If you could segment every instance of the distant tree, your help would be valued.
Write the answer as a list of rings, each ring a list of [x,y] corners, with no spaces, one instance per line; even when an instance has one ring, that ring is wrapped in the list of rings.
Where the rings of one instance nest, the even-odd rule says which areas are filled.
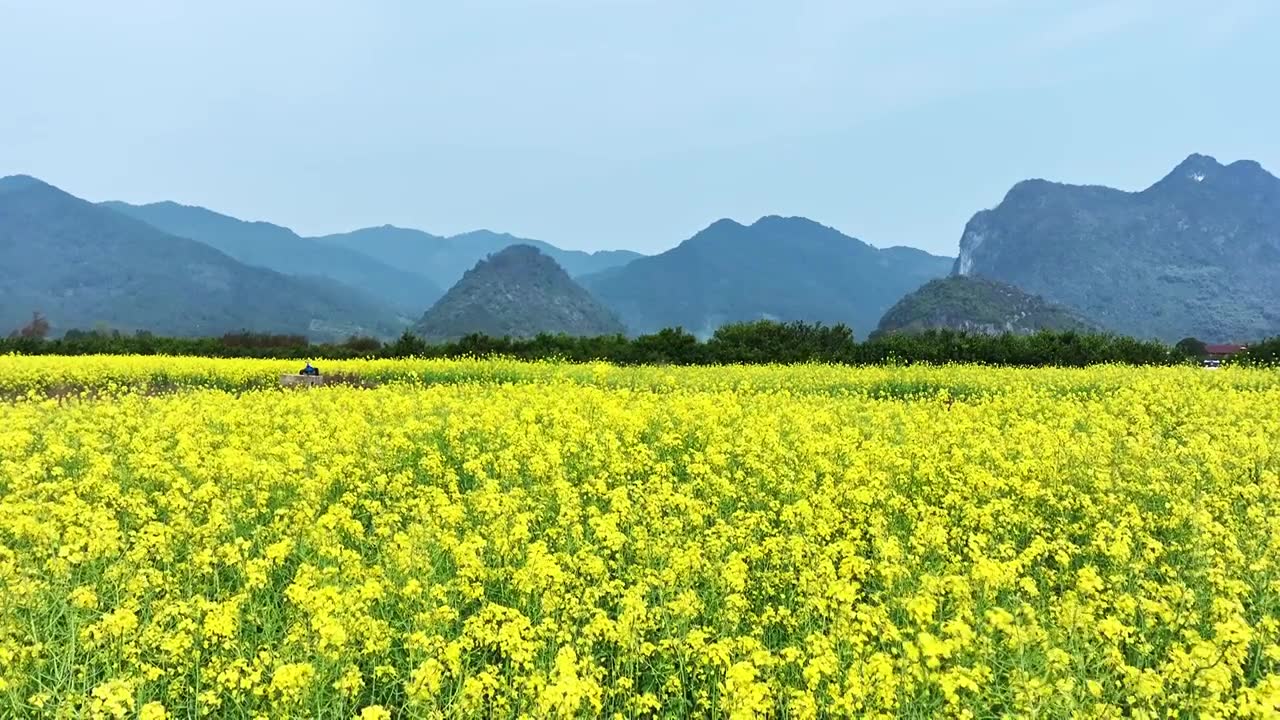
[[[427,351],[428,347],[426,343],[421,339],[408,330],[405,330],[400,337],[393,343],[385,347],[384,351],[391,357],[400,357],[421,356]]]
[[[309,343],[304,335],[284,334],[254,333],[247,331],[242,331],[237,333],[227,333],[222,336],[220,341],[223,346],[231,348],[259,349],[274,348],[293,349],[306,347]]]
[[[1206,343],[1193,337],[1186,337],[1176,343],[1174,347],[1174,352],[1188,359],[1200,359],[1207,356]]]
[[[41,340],[46,339],[50,331],[50,324],[42,314],[38,312],[33,312],[32,319],[28,324],[13,332],[10,337],[31,340]]]
[[[852,330],[843,324],[828,326],[795,321],[786,323],[765,320],[728,324],[717,329],[705,346],[711,360],[723,363],[761,363],[821,361],[834,362],[848,359],[856,349]]]
[[[376,352],[381,350],[383,346],[381,341],[374,337],[353,335],[343,342],[342,347],[359,352]]]
[[[99,321],[94,324],[92,331],[94,335],[101,337],[109,337],[111,333],[110,329],[107,323],[102,321]]]
[[[705,359],[703,352],[704,347],[697,338],[680,327],[662,329],[657,333],[636,337],[631,343],[624,361],[627,364],[674,364],[681,365],[698,364]]]
[[[1228,362],[1235,364],[1276,367],[1280,365],[1280,336],[1254,343],[1250,343],[1247,349],[1228,358]]]
[[[1169,365],[1188,362],[1185,353],[1199,349],[1187,342],[1178,350],[1159,342],[1114,335],[1043,331],[1028,335],[1009,333],[995,335],[934,328],[917,333],[889,332],[856,344],[848,327],[789,322],[761,321],[725,326],[704,342],[679,327],[633,338],[617,335],[586,337],[544,333],[527,340],[472,334],[448,343],[429,344],[409,331],[376,351],[357,350],[342,344],[307,344],[304,336],[240,333],[201,338],[156,336],[143,332],[128,335],[69,329],[58,339],[41,340],[38,336],[48,331],[47,323],[37,314],[29,327],[0,339],[0,356],[10,353],[37,355],[135,354],[204,357],[249,357],[289,359],[334,359],[370,356],[440,358],[499,356],[532,360],[551,359],[574,361],[604,360],[621,365],[830,362],[856,365],[873,364],[913,365],[918,364],[977,363],[992,365],[1081,367],[1094,364]],[[1242,364],[1280,366],[1280,337],[1253,344],[1230,360]]]

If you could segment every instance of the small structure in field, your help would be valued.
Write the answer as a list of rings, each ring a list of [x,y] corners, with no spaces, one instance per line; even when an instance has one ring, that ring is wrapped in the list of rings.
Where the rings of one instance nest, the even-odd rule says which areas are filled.
[[[314,366],[308,361],[302,370],[295,374],[285,374],[281,376],[281,385],[284,387],[303,386],[307,387],[323,385],[324,383],[323,379],[318,368]]]
[[[1247,346],[1236,344],[1205,344],[1205,354],[1208,359],[1217,360],[1223,360],[1248,348]]]
[[[324,378],[320,375],[284,374],[280,376],[280,385],[283,387],[309,387],[324,385]]]

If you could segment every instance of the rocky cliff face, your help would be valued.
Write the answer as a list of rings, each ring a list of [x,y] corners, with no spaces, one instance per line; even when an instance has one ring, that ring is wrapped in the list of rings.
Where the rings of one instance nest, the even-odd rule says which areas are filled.
[[[1072,186],[1031,179],[1013,187],[998,207],[977,213],[965,228],[952,274],[996,279],[1064,305],[1114,332],[1173,341],[1188,335],[1223,341],[1244,341],[1280,333],[1280,181],[1253,161],[1239,161],[1226,166],[1204,155],[1192,155],[1162,180],[1135,194],[1098,186]]]

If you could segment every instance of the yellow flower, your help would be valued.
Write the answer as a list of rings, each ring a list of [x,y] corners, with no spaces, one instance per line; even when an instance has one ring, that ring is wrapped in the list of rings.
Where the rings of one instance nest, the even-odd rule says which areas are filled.
[[[0,717],[75,715],[91,718],[195,716],[262,718],[355,707],[357,716],[727,717],[1122,716],[1272,717],[1280,708],[1280,542],[1279,375],[1272,370],[1105,367],[1031,370],[976,367],[620,367],[502,359],[337,361],[330,370],[377,379],[379,387],[282,392],[275,385],[291,361],[188,358],[3,356],[0,364]],[[404,698],[404,707],[357,706],[369,696]]]
[[[282,665],[274,670],[271,681],[271,690],[284,701],[297,701],[305,689],[310,685],[315,674],[314,667],[309,663],[293,663]]]
[[[98,603],[98,598],[96,593],[92,587],[86,586],[80,586],[71,592],[68,599],[72,606],[81,609],[92,609],[97,607]]]
[[[723,691],[722,707],[729,717],[735,720],[767,716],[773,709],[770,690],[766,684],[758,681],[756,667],[748,662],[737,662],[729,668],[722,685]]]
[[[339,678],[334,682],[333,687],[343,695],[349,697],[360,691],[364,686],[364,682],[361,671],[358,666],[352,665],[347,668]]]
[[[94,687],[91,693],[90,714],[95,717],[123,718],[132,710],[134,702],[134,690],[133,683],[123,679],[115,679]]]
[[[163,704],[155,701],[151,701],[143,705],[139,711],[138,720],[166,720],[169,716]]]

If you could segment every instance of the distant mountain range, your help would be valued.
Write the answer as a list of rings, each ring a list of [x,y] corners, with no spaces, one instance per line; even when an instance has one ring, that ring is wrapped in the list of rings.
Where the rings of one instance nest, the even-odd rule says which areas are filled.
[[[265,222],[248,222],[203,208],[164,202],[142,205],[132,205],[120,202],[105,202],[103,206],[145,222],[169,234],[198,241],[222,251],[241,262],[293,275],[327,278],[357,289],[388,304],[410,317],[415,317],[443,294],[442,285],[408,266],[388,264],[361,252],[300,237],[290,229]]]
[[[947,329],[982,334],[1026,334],[1042,330],[1087,332],[1099,329],[1069,310],[1007,284],[972,276],[955,276],[933,280],[902,298],[881,318],[876,334],[899,332],[909,333],[937,329]]]
[[[1189,335],[1208,341],[1249,341],[1280,333],[1280,181],[1251,160],[1224,165],[1205,155],[1191,155],[1163,179],[1139,193],[1094,186],[1073,186],[1032,179],[1015,185],[996,208],[977,213],[965,228],[953,273],[997,279],[1066,306],[1111,331],[1172,342]]]
[[[0,181],[0,328],[16,328],[38,310],[47,316],[55,332],[103,325],[122,330],[143,329],[166,335],[212,335],[241,330],[304,334],[317,339],[334,339],[356,334],[394,335],[407,324],[385,305],[330,280],[293,277],[242,263],[204,243],[168,234],[119,212],[84,201],[31,177],[12,176]]]
[[[575,277],[624,264],[643,255],[626,250],[586,252],[561,249],[545,242],[484,230],[475,231],[449,237],[438,236],[418,230],[400,228],[388,225],[315,238],[319,243],[358,251],[391,266],[409,269],[424,275],[442,287],[450,287],[480,260],[507,247],[519,244],[535,247],[551,258],[570,275]]]
[[[748,226],[727,219],[716,222],[669,251],[580,278],[581,283],[617,314],[632,333],[650,333],[665,327],[680,327],[704,337],[724,323],[765,319],[849,324],[858,335],[868,333],[893,303],[928,280],[946,275],[954,260],[903,247],[879,249],[805,218],[768,216]]]
[[[541,333],[586,336],[621,334],[625,329],[613,314],[581,287],[550,257],[532,245],[512,245],[477,263],[430,309],[414,327],[413,332],[430,341],[455,340],[467,334],[480,333],[494,337],[529,338]]]
[[[554,259],[573,276],[624,264],[642,255],[626,250],[587,252],[562,250],[548,243],[485,230],[444,237],[413,229],[385,226],[320,237],[301,237],[288,228],[265,222],[248,222],[200,207],[166,202],[138,205],[112,201],[101,204],[141,220],[171,234],[204,242],[247,264],[259,266],[294,275],[326,277],[365,292],[412,316],[417,316],[478,261],[513,244],[533,245]]]
[[[668,251],[649,257],[625,250],[585,253],[485,230],[448,237],[388,225],[310,239],[285,228],[176,204],[88,203],[28,176],[0,178],[0,333],[15,328],[41,310],[59,331],[101,325],[179,335],[207,335],[243,329],[306,334],[316,340],[358,333],[392,337],[421,317],[417,330],[441,338],[482,331],[521,336],[552,328],[573,332],[617,332],[619,320],[631,335],[677,326],[705,337],[725,323],[766,319],[848,324],[858,333],[950,326],[981,331],[1087,327],[1172,342],[1189,335],[1211,342],[1246,342],[1280,334],[1280,181],[1251,160],[1222,165],[1209,156],[1191,155],[1159,182],[1139,192],[1029,180],[1016,184],[995,208],[979,212],[965,225],[956,259],[904,247],[878,248],[805,218],[768,216],[748,225],[721,219]],[[569,314],[547,324],[561,310]]]

